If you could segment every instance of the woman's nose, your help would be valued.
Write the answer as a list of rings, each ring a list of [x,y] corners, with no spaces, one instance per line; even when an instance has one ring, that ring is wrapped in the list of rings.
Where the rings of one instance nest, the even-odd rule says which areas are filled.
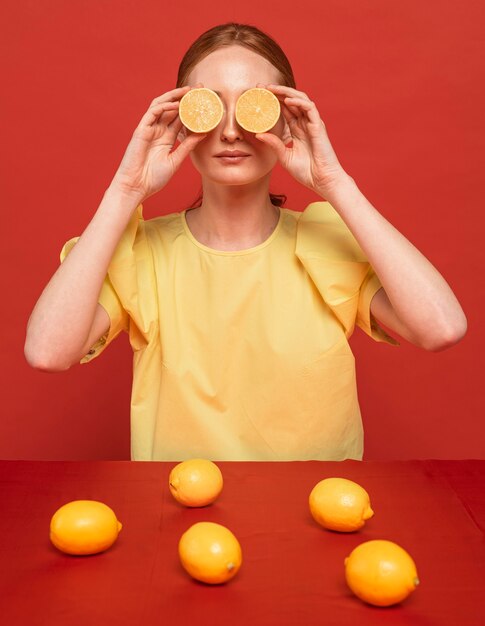
[[[235,111],[235,104],[234,106],[226,107],[220,125],[221,138],[230,141],[238,140],[243,138],[243,129],[239,125],[236,120]]]

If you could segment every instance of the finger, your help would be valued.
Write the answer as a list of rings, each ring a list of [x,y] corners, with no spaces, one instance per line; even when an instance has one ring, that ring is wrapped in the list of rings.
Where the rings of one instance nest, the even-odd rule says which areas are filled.
[[[288,104],[290,103],[294,103],[294,105],[306,111],[308,111],[315,104],[311,101],[303,98],[297,97],[286,97],[284,101]]]
[[[289,125],[297,121],[300,113],[296,107],[288,107],[285,102],[281,102],[281,110],[282,114]]]
[[[280,93],[280,94],[275,93],[276,96],[280,102],[280,104],[281,106],[284,102],[286,96],[284,93]],[[268,89],[269,85],[267,85],[263,83],[257,83],[255,87]],[[299,110],[295,108],[295,112],[297,112]]]
[[[289,96],[284,93],[275,93],[275,94],[279,101],[282,108],[285,104],[285,102]],[[295,117],[299,117],[301,115],[301,111],[295,106],[290,105],[286,105],[287,107]]]
[[[300,119],[302,114],[299,108],[295,106],[287,105],[286,103],[282,103],[282,110],[283,108],[283,104],[287,109],[296,120]]]
[[[178,114],[178,110],[179,102],[170,102],[164,101],[157,104],[152,104],[148,110],[144,115],[141,120],[139,126],[146,125],[151,126],[157,122],[165,112],[172,111],[176,111]]]
[[[192,88],[188,86],[184,86],[167,92],[158,96],[153,99],[150,106],[155,105],[161,102],[170,101],[181,98],[185,93]]]
[[[180,104],[179,101],[161,101],[157,103],[152,103],[146,112],[146,113],[166,110],[178,108],[179,104]]]
[[[170,130],[173,130],[177,135],[183,127],[183,123],[181,121],[179,116],[177,115],[175,118],[169,125]]]
[[[174,110],[172,111],[164,111],[162,115],[157,120],[156,124],[161,127],[171,128],[171,127],[174,122],[178,117],[178,110]]]
[[[163,98],[169,94],[174,94],[182,97],[190,90],[194,88],[190,86],[185,86],[163,95],[153,100],[147,113],[152,113],[155,117],[159,111],[161,111],[156,120],[152,117],[150,123],[152,126],[155,121],[160,121],[162,114],[164,117],[163,121],[170,125],[177,117],[178,113],[179,100],[173,101],[168,101]],[[196,87],[202,87],[203,83],[197,83]],[[172,105],[174,106],[167,106]]]
[[[298,108],[290,106],[291,107],[287,107],[288,111],[289,109],[293,115],[297,117],[300,116],[300,112]],[[284,93],[275,93],[276,96],[280,102],[281,107],[282,106],[284,105],[285,95]],[[257,82],[256,87],[260,88],[264,88],[269,90],[269,87],[272,85],[267,85],[263,83],[258,83]]]
[[[162,112],[158,116],[158,122],[167,125],[171,124],[179,115],[179,102],[172,103],[168,103],[164,106]],[[154,108],[153,110],[155,115],[157,114],[157,110]]]
[[[275,151],[278,158],[281,163],[284,163],[285,161],[288,148],[284,144],[279,137],[271,133],[258,133],[254,136],[260,141],[268,145]]]
[[[146,116],[153,115],[161,115],[164,111],[173,110],[178,110],[179,102],[177,101],[173,102],[166,101],[160,102],[156,104],[152,104],[146,112]]]
[[[310,100],[309,96],[304,92],[297,90],[294,88],[283,85],[269,84],[266,88],[271,91],[272,91],[277,95],[279,94],[288,96],[299,97]]]
[[[294,139],[302,139],[302,132],[300,128],[298,123],[300,118],[295,117],[290,112],[283,109],[283,115],[285,119],[286,125],[289,131],[291,137],[291,141],[294,141]]]
[[[285,99],[285,103],[289,106],[291,105],[300,109],[300,111],[304,111],[310,122],[317,124],[321,123],[321,119],[317,109],[315,103],[309,100],[307,100],[302,98],[293,97]]]
[[[200,142],[207,137],[207,133],[193,133],[185,138],[174,151],[170,155],[175,168],[178,168],[187,156],[196,146]]]

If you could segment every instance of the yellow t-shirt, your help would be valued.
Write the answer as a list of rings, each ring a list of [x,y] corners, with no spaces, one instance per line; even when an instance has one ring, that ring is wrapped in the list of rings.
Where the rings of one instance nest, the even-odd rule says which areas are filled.
[[[396,344],[370,316],[370,301],[381,285],[349,229],[328,202],[313,202],[303,213],[281,208],[279,222],[270,237],[258,246],[240,251],[216,251],[198,242],[187,227],[185,211],[143,221],[141,205],[137,208],[114,253],[98,300],[112,319],[109,331],[80,362],[85,363],[98,356],[122,330],[128,332],[134,354],[131,411],[131,443],[133,460],[180,460],[197,457],[221,460],[323,460],[362,459],[363,433],[356,386],[354,357],[347,342],[356,324],[376,340]],[[66,243],[61,253],[61,262],[75,243],[77,237]]]

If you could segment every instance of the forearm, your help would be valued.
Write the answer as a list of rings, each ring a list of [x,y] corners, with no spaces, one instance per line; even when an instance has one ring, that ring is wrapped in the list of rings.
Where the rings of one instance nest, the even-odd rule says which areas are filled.
[[[417,345],[436,345],[453,343],[454,339],[463,335],[466,329],[466,318],[458,301],[450,287],[438,271],[414,245],[409,241],[377,211],[361,192],[351,177],[343,175],[340,182],[322,194],[340,215],[351,231],[373,267],[381,282],[392,306],[394,313]]]
[[[35,367],[47,367],[60,362],[69,362],[79,353],[87,339],[92,326],[101,287],[116,246],[140,199],[122,194],[110,186],[106,192],[95,214],[76,244],[52,277],[36,303],[28,323],[25,347],[26,359]]]

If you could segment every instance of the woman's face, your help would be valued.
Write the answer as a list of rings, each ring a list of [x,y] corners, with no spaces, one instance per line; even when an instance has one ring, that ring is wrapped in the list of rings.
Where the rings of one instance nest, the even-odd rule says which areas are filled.
[[[217,92],[224,104],[224,113],[220,124],[201,141],[190,154],[193,164],[203,178],[220,184],[231,185],[247,184],[260,179],[268,174],[277,162],[276,154],[272,149],[256,139],[254,134],[244,130],[237,123],[235,117],[235,108],[238,97],[246,90],[255,87],[259,84],[281,84],[281,78],[278,70],[268,61],[257,53],[238,45],[221,47],[202,59],[193,69],[185,82],[192,87],[200,84]],[[284,118],[281,114],[280,119],[270,132],[277,135],[287,144],[290,138]],[[249,155],[235,163],[215,156],[225,150],[237,150]]]

